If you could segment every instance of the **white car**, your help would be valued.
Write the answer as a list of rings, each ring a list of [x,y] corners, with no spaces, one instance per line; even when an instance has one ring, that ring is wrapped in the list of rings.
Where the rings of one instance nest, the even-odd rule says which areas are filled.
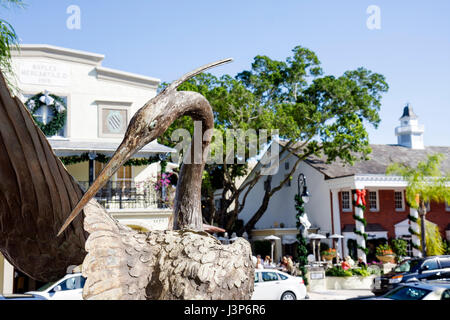
[[[254,292],[251,300],[290,300],[305,299],[307,296],[307,292],[302,278],[292,276],[280,271],[271,269],[256,269],[254,279],[255,283],[254,286]]]
[[[72,274],[68,274],[63,278],[55,282],[47,284],[36,291],[32,291],[25,293],[41,297],[48,300],[83,300],[82,293],[83,288],[85,280],[81,273],[74,273]]]

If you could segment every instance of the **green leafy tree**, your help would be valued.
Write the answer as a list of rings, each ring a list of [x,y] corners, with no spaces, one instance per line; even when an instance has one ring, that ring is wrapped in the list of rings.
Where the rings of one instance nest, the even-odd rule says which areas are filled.
[[[450,173],[444,174],[441,170],[441,163],[444,157],[442,154],[434,154],[428,156],[426,161],[420,161],[416,167],[398,163],[394,163],[387,168],[387,174],[402,176],[407,183],[406,192],[406,199],[410,207],[417,209],[421,220],[420,226],[421,232],[421,244],[423,257],[427,255],[427,244],[426,237],[435,238],[435,230],[428,229],[429,232],[427,233],[426,223],[427,203],[432,201],[439,202],[450,201]],[[435,240],[432,248],[435,248],[439,246]]]
[[[288,159],[294,158],[294,164],[288,175],[277,185],[266,189],[262,197],[261,204],[244,227],[249,232],[266,211],[271,197],[283,188],[295,172],[300,162],[312,155],[325,156],[328,162],[332,162],[339,158],[351,165],[355,160],[366,159],[371,151],[365,125],[370,124],[376,127],[380,120],[378,113],[381,103],[381,95],[389,89],[384,76],[362,68],[346,72],[340,77],[324,76],[316,53],[299,46],[293,49],[293,56],[283,61],[277,61],[265,56],[256,56],[251,70],[240,73],[237,77],[252,91],[262,107],[273,111],[273,127],[279,128],[281,138],[285,140],[280,153],[287,154],[280,159],[280,165]]]
[[[266,56],[256,56],[250,70],[244,71],[233,77],[228,75],[218,78],[209,74],[200,75],[183,85],[180,89],[200,92],[210,101],[215,115],[215,128],[225,135],[228,129],[253,129],[257,131],[261,129],[278,129],[280,138],[286,141],[279,152],[284,155],[279,162],[280,167],[288,159],[296,159],[287,176],[279,183],[266,189],[262,195],[260,204],[249,221],[240,231],[250,231],[267,209],[271,197],[279,191],[290,181],[300,162],[312,155],[326,156],[328,163],[339,158],[350,164],[359,159],[365,159],[371,151],[365,126],[370,124],[376,127],[380,120],[378,113],[381,103],[381,97],[389,88],[383,76],[363,68],[346,72],[340,77],[324,76],[318,58],[315,53],[301,46],[293,48],[293,54],[284,61],[274,60]],[[211,189],[203,196],[212,196],[214,190],[222,189],[222,204],[218,212],[205,214],[212,221],[229,230],[234,227],[239,214],[245,206],[247,196],[263,176],[258,165],[241,184],[239,179],[248,173],[248,165],[236,162],[233,164],[209,165],[205,168],[209,174]],[[161,142],[170,142],[168,138],[173,130],[180,127],[193,129],[188,119],[182,119],[169,130]]]

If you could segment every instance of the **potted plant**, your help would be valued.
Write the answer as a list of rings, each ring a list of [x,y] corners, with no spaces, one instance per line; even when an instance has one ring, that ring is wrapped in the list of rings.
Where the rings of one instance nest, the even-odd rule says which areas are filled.
[[[329,248],[328,250],[324,251],[321,252],[322,257],[328,261],[332,261],[331,260],[336,257],[336,249]]]
[[[377,259],[384,263],[395,263],[395,255],[391,248],[388,244],[380,244],[376,249],[376,255]]]

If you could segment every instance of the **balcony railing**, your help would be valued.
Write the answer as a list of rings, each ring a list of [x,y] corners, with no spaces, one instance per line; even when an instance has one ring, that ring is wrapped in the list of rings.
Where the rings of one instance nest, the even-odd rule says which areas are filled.
[[[104,187],[99,190],[95,196],[96,200],[107,209],[134,209],[157,208],[164,208],[163,204],[161,201],[161,195],[160,191],[155,190],[154,184],[146,182],[116,181],[109,181]],[[86,192],[89,186],[89,182],[84,181],[79,183]]]

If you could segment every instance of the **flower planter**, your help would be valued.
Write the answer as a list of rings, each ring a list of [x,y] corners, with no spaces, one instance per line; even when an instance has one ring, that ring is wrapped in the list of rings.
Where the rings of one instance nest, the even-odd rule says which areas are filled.
[[[330,261],[335,257],[337,256],[335,255],[324,255],[322,256],[325,260]]]
[[[395,263],[395,255],[386,255],[380,256],[378,255],[376,256],[378,260],[379,260],[383,263]]]
[[[345,290],[360,289],[364,289],[368,290],[371,289],[371,286],[375,277],[375,275],[364,277],[360,276],[342,277],[338,277],[326,276],[326,289],[331,290]]]

